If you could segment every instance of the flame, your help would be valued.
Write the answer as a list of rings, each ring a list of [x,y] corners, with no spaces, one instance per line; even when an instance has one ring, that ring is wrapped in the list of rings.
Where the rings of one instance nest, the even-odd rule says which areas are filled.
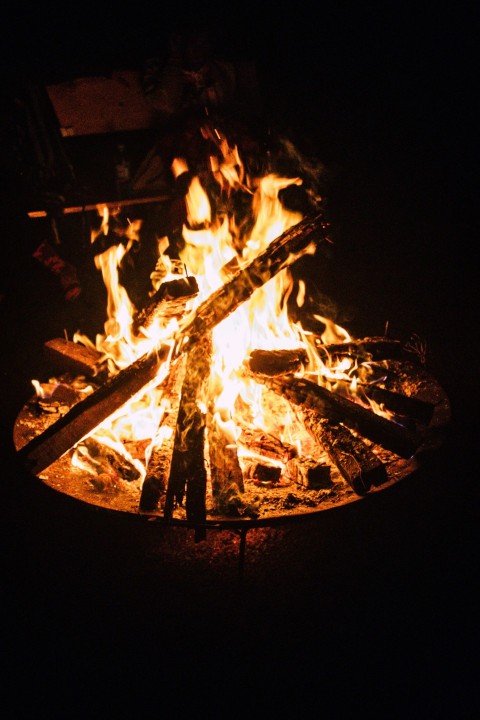
[[[192,176],[185,199],[186,222],[182,229],[183,246],[176,261],[165,255],[169,244],[167,237],[158,238],[158,260],[151,274],[152,294],[168,279],[194,275],[200,291],[187,308],[191,311],[224,283],[230,268],[241,268],[267,248],[271,242],[303,218],[301,211],[288,209],[281,199],[281,192],[291,187],[301,187],[304,181],[300,176],[286,177],[272,171],[259,178],[250,178],[246,172],[236,146],[231,147],[223,133],[206,125],[202,132],[215,142],[218,152],[210,158],[210,178]],[[290,269],[285,269],[255,291],[251,297],[214,328],[211,333],[212,352],[210,374],[201,403],[202,413],[210,407],[214,421],[230,443],[235,443],[240,433],[240,423],[253,425],[300,449],[310,447],[312,441],[297,421],[288,403],[277,397],[274,403],[268,391],[245,372],[245,365],[254,349],[273,350],[305,348],[309,359],[308,373],[320,383],[333,385],[340,380],[350,380],[352,395],[356,392],[351,361],[347,359],[335,364],[320,358],[306,331],[289,319],[287,300],[293,295],[294,283]],[[114,374],[157,346],[160,340],[173,343],[178,323],[172,320],[155,322],[147,328],[134,329],[135,307],[120,280],[119,267],[139,238],[140,222],[129,222],[125,229],[117,221],[116,215],[103,206],[97,209],[101,218],[100,230],[92,234],[91,242],[102,249],[95,256],[95,266],[100,271],[107,290],[106,320],[103,333],[97,335],[94,343],[78,331],[73,340],[99,350],[110,374]],[[159,446],[171,437],[172,429],[161,426],[169,408],[169,399],[164,394],[160,377],[98,427],[92,437],[124,454],[126,441],[145,441],[145,454],[141,463],[134,459],[142,483],[153,446]],[[348,332],[327,318],[315,315],[325,326],[322,343],[341,342],[350,340]],[[83,443],[79,443],[74,456],[73,464],[94,473],[99,469]],[[250,211],[248,222],[240,223],[233,210],[237,194],[248,200]],[[179,157],[171,165],[176,178],[189,170],[187,162]],[[296,303],[302,307],[307,293],[305,283],[300,282]],[[211,184],[212,179],[217,202],[212,207]]]

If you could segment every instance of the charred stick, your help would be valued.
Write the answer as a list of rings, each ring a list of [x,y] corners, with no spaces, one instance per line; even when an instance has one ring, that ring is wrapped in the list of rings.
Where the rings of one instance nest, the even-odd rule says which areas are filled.
[[[298,372],[308,363],[308,355],[304,348],[296,349],[270,350],[255,349],[251,353],[248,362],[249,370],[254,373],[259,373],[271,376],[280,375],[289,373]]]
[[[171,466],[177,421],[180,403],[181,389],[184,380],[186,369],[186,356],[182,356],[177,362],[165,383],[165,389],[163,393],[163,400],[167,405],[156,435],[152,442],[152,446],[147,465],[147,472],[142,487],[139,508],[140,513],[154,513],[159,510],[160,501],[164,499]]]
[[[171,354],[171,346],[161,343],[155,350],[142,356],[112,378],[73,408],[45,431],[34,438],[18,451],[20,460],[25,463],[30,471],[38,473],[53,463],[118,409],[155,377],[162,369],[168,374],[167,364]],[[325,224],[321,212],[311,217],[307,217],[284,232],[230,281],[209,296],[188,319],[184,321],[177,335],[175,353],[177,357],[188,350],[195,342],[252,296],[253,292],[314,247],[314,242],[325,239]]]
[[[101,381],[105,378],[106,369],[101,367],[102,353],[92,348],[87,347],[79,343],[61,338],[55,338],[44,343],[44,354],[47,360],[56,368],[61,372],[70,372],[76,376],[81,375]]]
[[[385,388],[373,383],[372,384],[359,382],[357,385],[357,392],[363,393],[365,397],[384,407],[393,413],[404,416],[409,419],[418,421],[423,424],[428,425],[432,418],[435,408],[434,403]],[[345,380],[336,380],[333,384],[334,387],[343,388],[346,392],[351,383]]]
[[[155,320],[165,320],[167,321],[173,317],[180,317],[184,314],[186,307],[188,301],[198,295],[199,290],[197,280],[193,275],[188,277],[175,279],[162,283],[158,289],[148,300],[135,316],[133,323],[133,328],[136,333],[140,327],[148,328]]]
[[[211,351],[211,337],[208,333],[201,341],[191,348],[187,355],[185,376],[182,387],[180,405],[177,420],[173,452],[166,494],[164,514],[167,519],[171,519],[176,505],[182,505],[186,494],[187,521],[203,523],[206,518],[206,488],[207,478],[204,455],[205,428],[206,422],[205,414],[199,405],[205,398],[210,371]]]
[[[238,459],[236,443],[230,438],[217,421],[216,416],[210,407],[207,417],[208,441],[213,503],[217,511],[226,514],[233,514],[241,501],[240,495],[244,490],[243,474]]]
[[[76,404],[64,415],[46,429],[23,446],[18,452],[18,458],[36,475],[57,460],[144,388],[150,382],[156,380],[161,381],[160,372],[163,366],[165,375],[168,371],[167,366],[172,350],[170,346],[162,345],[157,353],[146,354],[112,377],[92,393]]]
[[[260,380],[269,388],[278,394],[282,395],[291,402],[302,407],[301,409],[313,409],[334,422],[341,422],[376,443],[404,458],[410,458],[419,447],[421,440],[416,434],[410,432],[401,425],[391,421],[354,401],[332,392],[309,380],[290,376],[281,378],[264,378]]]
[[[266,433],[258,428],[246,426],[242,428],[241,433],[238,439],[238,444],[242,446],[253,455],[260,457],[269,458],[279,462],[286,463],[298,455],[297,449],[292,445],[284,443],[274,436]]]
[[[183,339],[183,344],[190,344],[217,325],[253,295],[255,291],[307,253],[315,251],[317,242],[325,239],[325,223],[321,212],[311,217],[307,217],[283,233],[245,267],[239,270],[234,277],[215,291],[200,305],[192,316],[181,323],[180,335]]]
[[[350,430],[339,423],[320,417],[316,411],[306,409],[302,414],[305,426],[312,436],[325,450],[333,463],[347,482],[357,494],[362,495],[368,492],[371,487],[381,485],[388,481],[388,477],[385,466],[370,448],[366,445],[364,441],[354,435]]]
[[[351,355],[360,362],[402,358],[404,354],[403,346],[399,340],[382,337],[374,337],[335,343],[324,344],[318,336],[314,338],[315,347],[320,354],[327,357]]]

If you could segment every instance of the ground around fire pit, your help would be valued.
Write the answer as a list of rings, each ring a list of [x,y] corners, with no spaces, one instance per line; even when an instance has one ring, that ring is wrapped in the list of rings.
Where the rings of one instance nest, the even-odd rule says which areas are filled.
[[[407,2],[400,18],[377,12],[373,18],[362,3],[353,17],[337,12],[351,33],[331,35],[333,9],[324,26],[316,19],[292,24],[297,42],[282,38],[282,69],[288,69],[290,85],[275,77],[275,58],[264,50],[280,117],[309,139],[328,170],[328,204],[334,240],[329,256],[307,267],[322,292],[336,304],[341,320],[357,337],[382,334],[388,322],[392,334],[417,335],[427,344],[427,368],[445,392],[451,407],[451,424],[442,447],[428,467],[361,503],[355,503],[282,527],[207,532],[206,539],[197,543],[193,531],[99,512],[38,483],[17,463],[12,431],[19,413],[32,395],[31,379],[43,372],[42,343],[99,321],[105,298],[76,251],[85,290],[78,303],[68,303],[52,277],[32,259],[10,264],[9,251],[22,242],[25,223],[10,221],[2,243],[6,279],[0,299],[2,432],[0,592],[2,699],[15,717],[32,716],[32,706],[54,718],[163,714],[173,704],[177,718],[203,714],[215,717],[304,717],[307,713],[342,718],[367,712],[372,718],[470,718],[478,716],[480,494],[478,480],[479,396],[476,339],[478,276],[474,261],[478,222],[474,177],[476,138],[472,114],[474,45],[466,6],[432,11],[425,20]],[[61,44],[47,43],[42,23],[29,22],[29,39],[56,58],[68,45],[68,32]],[[85,46],[85,32],[73,44]],[[459,38],[458,17],[466,21]],[[285,48],[299,48],[296,59]]]

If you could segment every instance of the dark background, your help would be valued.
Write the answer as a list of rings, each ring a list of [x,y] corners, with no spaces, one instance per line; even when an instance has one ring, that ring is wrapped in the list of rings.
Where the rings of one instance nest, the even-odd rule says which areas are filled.
[[[209,5],[205,13],[214,26],[222,52],[256,59],[268,114],[325,164],[327,201],[334,242],[332,252],[317,268],[320,288],[344,308],[349,327],[358,335],[381,335],[387,322],[392,332],[417,334],[428,344],[427,366],[448,394],[452,407],[452,424],[444,446],[428,468],[389,491],[309,523],[296,524],[249,540],[241,578],[237,537],[213,538],[206,549],[195,547],[183,531],[172,535],[130,520],[107,517],[42,493],[17,466],[9,437],[38,365],[42,343],[77,321],[76,312],[51,290],[48,279],[25,266],[2,299],[2,395],[4,411],[2,622],[3,683],[20,710],[28,700],[61,716],[92,709],[139,711],[146,704],[156,712],[207,712],[218,717],[277,712],[297,716],[308,711],[340,717],[345,708],[392,717],[471,717],[478,708],[478,468],[478,393],[476,244],[478,233],[475,173],[478,163],[476,115],[478,18],[472,3],[440,7],[387,3],[376,6],[318,3],[314,7]],[[169,27],[194,10],[154,9],[131,3],[107,9],[80,5],[52,9],[47,6],[12,10],[3,33],[3,74],[9,83],[25,76],[47,83],[123,67],[138,67],[167,40]],[[9,264],[11,233],[3,241],[4,263]]]

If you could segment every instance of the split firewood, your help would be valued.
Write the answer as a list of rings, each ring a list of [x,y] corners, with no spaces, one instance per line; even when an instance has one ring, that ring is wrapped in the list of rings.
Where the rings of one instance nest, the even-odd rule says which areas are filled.
[[[350,430],[339,423],[320,417],[316,410],[306,409],[301,413],[306,428],[319,445],[323,447],[332,462],[340,472],[343,477],[357,494],[363,495],[369,491],[372,486],[379,486],[388,481],[388,477],[385,466],[363,440],[353,434]]]
[[[167,519],[171,519],[176,506],[182,506],[186,495],[186,506],[187,520],[197,523],[204,523],[206,518],[206,497],[207,475],[205,463],[205,436],[206,422],[205,411],[200,407],[205,400],[210,373],[212,348],[211,343],[211,334],[207,333],[187,354],[185,375],[182,387],[172,457],[165,502],[164,515]]]
[[[182,385],[185,377],[187,356],[182,356],[178,361],[165,382],[165,388],[162,393],[162,401],[165,405],[165,410],[155,437],[152,441],[152,445],[147,464],[147,471],[142,486],[139,508],[140,513],[153,513],[160,512],[160,502],[165,500],[166,489],[170,471],[175,438],[175,430],[177,425]]]
[[[320,354],[326,357],[352,355],[359,363],[371,361],[402,358],[404,354],[404,348],[399,340],[382,337],[374,337],[335,343],[324,344],[319,337],[314,337],[314,343],[317,350]]]
[[[384,388],[376,384],[361,384],[360,387],[368,398],[381,405],[393,413],[404,416],[410,419],[415,420],[425,425],[429,424],[433,416],[435,405],[433,403]]]
[[[250,453],[260,458],[269,458],[285,464],[293,458],[297,457],[298,453],[297,448],[292,445],[281,442],[278,438],[255,427],[243,426],[239,437],[237,443]]]
[[[105,444],[93,436],[90,436],[81,441],[77,446],[77,451],[85,463],[90,465],[92,471],[96,474],[106,473],[113,474],[120,479],[129,482],[139,480],[141,474],[139,468],[135,466],[132,460],[110,445]]]
[[[331,468],[329,464],[317,460],[311,457],[299,458],[298,467],[297,482],[308,489],[331,489],[334,484],[331,475]]]
[[[107,369],[101,365],[103,357],[102,353],[93,348],[87,347],[79,343],[61,338],[56,338],[45,342],[43,347],[45,357],[50,364],[60,372],[68,372],[75,376],[85,376],[100,382],[106,379]]]
[[[282,475],[282,467],[277,465],[272,465],[261,462],[249,462],[246,466],[246,476],[257,484],[264,486],[275,485],[279,483]]]
[[[260,382],[264,383],[267,387],[302,409],[313,409],[326,418],[334,422],[340,422],[367,438],[402,457],[407,458],[411,457],[419,447],[421,443],[421,439],[398,423],[393,422],[352,400],[330,391],[307,379],[290,376],[279,378],[270,378],[263,376],[258,376]]]
[[[308,364],[308,356],[305,348],[298,348],[296,349],[268,350],[255,349],[251,352],[247,363],[250,371],[254,373],[259,373],[270,376],[280,375],[289,373],[298,372]]]
[[[179,318],[184,314],[188,301],[197,296],[199,291],[197,280],[194,276],[188,276],[163,282],[158,289],[148,300],[142,308],[136,313],[133,323],[133,329],[136,334],[141,327],[148,328],[154,321],[158,321],[166,323],[174,317]]]
[[[43,432],[24,445],[18,452],[18,456],[31,472],[37,474],[58,459],[128,401],[158,375],[169,374],[172,357],[172,346],[164,342],[112,377]],[[284,232],[244,268],[238,271],[232,279],[213,293],[182,324],[175,340],[173,360],[193,346],[195,342],[234,311],[258,289],[282,270],[290,266],[307,252],[315,252],[315,242],[325,239],[325,225],[323,214],[320,212],[311,217],[307,217]]]
[[[236,444],[217,420],[217,414],[213,412],[211,407],[207,413],[208,448],[212,497],[214,508],[219,513],[228,515],[235,514],[242,510],[243,506],[241,495],[244,491],[243,473],[239,463]]]

